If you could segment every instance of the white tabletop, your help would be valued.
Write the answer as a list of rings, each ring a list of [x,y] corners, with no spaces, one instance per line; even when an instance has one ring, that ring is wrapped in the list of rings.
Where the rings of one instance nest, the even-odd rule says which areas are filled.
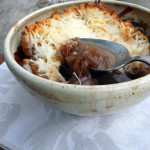
[[[0,143],[14,150],[150,150],[150,143],[149,145],[150,137],[150,98],[137,105],[117,114],[106,116],[78,117],[80,116],[71,115],[52,108],[29,94],[16,80],[12,75],[4,62],[0,67]]]

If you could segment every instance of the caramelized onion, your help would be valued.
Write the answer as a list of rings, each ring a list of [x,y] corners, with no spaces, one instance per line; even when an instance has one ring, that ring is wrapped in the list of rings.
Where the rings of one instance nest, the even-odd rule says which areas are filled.
[[[89,70],[89,67],[96,68],[108,68],[112,66],[113,63],[114,65],[115,59],[115,58],[113,54],[106,50],[92,45],[87,43],[83,43],[79,42],[77,38],[76,39],[72,39],[66,42],[66,44],[61,46],[60,53],[62,53],[58,55],[61,60],[62,63],[65,63],[64,62],[69,66],[72,73],[72,77],[69,79],[69,83],[76,84],[91,85],[95,84],[94,85],[98,83],[96,79],[92,79],[91,74]]]

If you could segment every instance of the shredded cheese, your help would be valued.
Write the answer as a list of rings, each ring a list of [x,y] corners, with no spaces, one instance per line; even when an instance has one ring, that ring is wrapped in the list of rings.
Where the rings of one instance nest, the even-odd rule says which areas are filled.
[[[120,22],[114,18],[112,14],[107,13],[100,9],[91,7],[87,9],[79,9],[75,11],[72,11],[65,15],[59,16],[52,18],[48,21],[42,24],[41,23],[39,28],[35,29],[34,34],[30,34],[30,47],[35,50],[31,52],[31,56],[34,51],[34,57],[37,59],[33,62],[38,66],[39,70],[38,71],[47,75],[51,79],[53,68],[57,68],[57,75],[60,76],[59,71],[60,62],[55,60],[56,54],[60,50],[60,45],[64,43],[68,40],[76,37],[85,38],[95,38],[113,41],[119,43],[123,45],[128,49],[131,56],[144,55],[148,55],[149,51],[149,43],[140,35],[134,32],[134,29],[129,26],[125,26],[124,22]]]

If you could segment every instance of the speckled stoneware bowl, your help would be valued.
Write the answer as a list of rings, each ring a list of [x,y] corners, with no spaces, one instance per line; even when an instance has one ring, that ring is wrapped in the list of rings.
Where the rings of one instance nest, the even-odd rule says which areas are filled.
[[[65,84],[47,80],[39,77],[30,73],[17,64],[15,60],[13,55],[17,48],[20,44],[21,40],[21,31],[23,30],[24,26],[32,23],[36,21],[43,20],[47,18],[51,15],[54,10],[62,11],[73,5],[76,6],[84,2],[82,1],[77,1],[75,2],[71,2],[59,4],[43,8],[25,17],[21,20],[15,24],[8,34],[5,41],[4,45],[5,49],[4,53],[6,62],[9,68],[14,75],[27,90],[35,96],[41,97],[41,99],[44,103],[48,103],[52,106],[63,111],[73,114],[81,115],[85,116],[86,115],[95,115],[110,114],[117,111],[127,108],[140,102],[147,98],[150,94],[150,75],[131,81],[126,82],[122,83],[109,85],[91,86],[73,85]],[[134,10],[125,16],[125,19],[131,19],[137,22],[142,21],[146,23],[150,26],[150,10],[136,5],[124,2],[114,1],[105,1],[104,3],[111,8],[116,10],[117,14],[125,9],[130,6]],[[147,33],[148,31],[150,33],[148,29]]]

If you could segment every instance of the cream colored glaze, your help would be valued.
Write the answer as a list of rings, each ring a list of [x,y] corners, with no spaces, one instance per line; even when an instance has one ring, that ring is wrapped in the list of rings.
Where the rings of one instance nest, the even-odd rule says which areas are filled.
[[[34,75],[24,69],[17,64],[13,58],[13,54],[16,50],[20,43],[20,38],[21,32],[25,25],[33,23],[33,22],[43,20],[51,15],[53,11],[57,9],[62,11],[67,8],[73,5],[78,5],[84,2],[82,1],[75,2],[70,2],[62,4],[59,4],[43,8],[27,16],[18,22],[16,29],[16,26],[11,29],[6,38],[4,45],[5,49],[4,53],[6,62],[9,68],[14,75],[20,82],[32,95],[40,97],[42,101],[51,105],[56,108],[69,113],[86,116],[87,115],[95,115],[110,114],[123,109],[127,108],[140,102],[147,98],[150,94],[150,75],[128,82],[121,83],[112,85],[96,86],[92,86],[70,85],[56,82],[47,80]],[[141,20],[148,23],[148,19],[150,16],[150,10],[136,5],[123,2],[107,1],[106,0],[105,4],[114,9],[119,13],[127,7],[129,6],[134,8],[133,12],[127,15],[128,17],[133,18],[134,16],[137,20]]]

